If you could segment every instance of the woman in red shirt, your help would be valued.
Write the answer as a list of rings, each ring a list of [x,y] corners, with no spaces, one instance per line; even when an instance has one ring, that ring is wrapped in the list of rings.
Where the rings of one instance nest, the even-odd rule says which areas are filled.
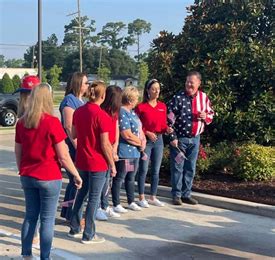
[[[83,183],[70,157],[65,141],[66,135],[58,118],[53,116],[53,102],[51,92],[51,87],[47,84],[41,84],[33,89],[29,98],[29,103],[23,116],[18,122],[16,126],[15,147],[16,160],[25,197],[26,207],[26,213],[21,232],[22,250],[23,257],[32,257],[32,242],[39,214],[40,216],[40,259],[50,259],[50,253],[54,230],[54,223],[56,210],[62,182],[61,168],[61,164],[71,172],[75,177],[75,184],[79,189]]]
[[[104,101],[101,106],[102,109],[107,112],[110,119],[111,126],[109,134],[109,138],[113,149],[113,156],[115,161],[118,161],[118,153],[119,133],[119,129],[118,120],[119,112],[121,105],[122,95],[122,91],[120,87],[113,85],[107,87],[106,92],[106,96]],[[108,220],[108,217],[112,217],[116,218],[121,216],[118,213],[114,212],[113,208],[109,206],[109,202],[108,201],[110,189],[109,190],[110,184],[110,173],[108,173],[102,192],[101,197],[100,204],[96,215],[96,219],[104,221]]]
[[[85,244],[101,243],[106,240],[97,236],[95,232],[95,224],[96,212],[98,208],[101,193],[108,173],[115,177],[116,173],[116,170],[113,158],[112,147],[109,139],[110,125],[110,119],[106,112],[99,107],[105,99],[106,85],[101,81],[95,81],[88,87],[87,94],[88,102],[84,105],[80,107],[74,112],[72,134],[73,138],[77,138],[76,161],[76,166],[80,171],[80,175],[83,180],[83,187],[78,191],[72,213],[69,236],[75,238],[82,237],[81,243]],[[82,216],[82,210],[84,201],[87,195],[88,192],[88,200],[85,217],[85,227],[82,235],[81,231],[80,222]],[[110,167],[110,172],[108,170]]]
[[[139,201],[136,203],[141,207],[148,208],[149,204],[157,206],[165,206],[162,202],[156,198],[159,179],[159,172],[162,160],[163,154],[163,147],[164,149],[162,134],[168,131],[169,127],[168,127],[166,122],[167,114],[167,109],[166,105],[158,100],[160,91],[160,85],[157,79],[151,79],[146,82],[143,95],[143,102],[138,105],[136,109],[136,112],[142,122],[143,130],[146,136],[147,140],[145,151],[144,151],[147,156],[141,156],[139,167],[138,178]],[[144,194],[145,185],[145,181],[148,170],[149,162],[151,159],[151,184],[150,199],[147,201]]]

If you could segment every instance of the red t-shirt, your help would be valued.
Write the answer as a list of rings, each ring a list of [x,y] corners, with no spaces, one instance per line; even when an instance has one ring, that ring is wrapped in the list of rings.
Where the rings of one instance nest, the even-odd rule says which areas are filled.
[[[138,104],[138,105],[135,110],[140,119],[142,123],[144,134],[147,130],[148,131],[155,133],[165,133],[166,130],[168,126],[167,125],[167,108],[165,104],[159,101],[158,101],[156,106],[152,107],[148,102]]]
[[[79,108],[74,112],[73,119],[73,124],[76,130],[77,140],[76,161],[76,165],[79,170],[96,172],[105,171],[108,169],[108,165],[107,161],[104,156],[101,146],[100,135],[103,133],[110,132],[110,121],[109,117],[106,112],[101,109],[98,105],[88,102],[85,105]]]
[[[60,122],[58,118],[55,117],[48,114],[44,114],[37,128],[33,128],[29,129],[25,127],[22,119],[17,122],[16,129],[15,142],[21,144],[22,148],[22,153],[20,166],[19,173],[22,176],[27,176],[46,181],[49,180],[58,180],[62,178],[60,167],[61,167],[54,146],[65,139],[66,135]]]
[[[115,143],[116,139],[117,121],[118,123],[118,115],[112,116],[108,114],[107,114],[109,118],[110,122],[110,126],[109,137],[110,143],[113,145]]]

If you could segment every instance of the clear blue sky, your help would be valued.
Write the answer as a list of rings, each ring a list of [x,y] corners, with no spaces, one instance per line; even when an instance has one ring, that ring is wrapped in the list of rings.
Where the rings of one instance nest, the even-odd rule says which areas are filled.
[[[96,21],[97,33],[108,22],[113,22],[122,21],[127,24],[138,18],[146,20],[152,24],[152,28],[150,34],[143,35],[141,39],[141,52],[146,51],[149,47],[152,40],[158,35],[159,31],[164,30],[177,34],[181,31],[186,15],[186,7],[193,4],[194,0],[80,0],[81,15],[86,15],[90,18]],[[0,0],[0,54],[4,55],[6,59],[15,58],[22,58],[27,47],[23,46],[8,46],[2,44],[10,44],[33,45],[37,40],[37,6],[38,0]],[[53,33],[56,34],[61,44],[64,36],[64,25],[69,23],[73,16],[67,17],[66,15],[77,11],[77,0],[42,0],[42,11],[43,41]],[[130,55],[136,48],[132,45],[129,50]]]

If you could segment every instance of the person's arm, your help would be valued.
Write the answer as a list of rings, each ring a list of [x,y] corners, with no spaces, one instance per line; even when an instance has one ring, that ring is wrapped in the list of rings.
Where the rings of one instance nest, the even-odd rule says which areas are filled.
[[[107,132],[103,132],[105,133],[100,134],[101,148],[107,161],[111,168],[111,175],[114,177],[116,174],[116,169],[114,161],[113,156],[112,146],[109,140],[109,133]]]
[[[167,119],[168,125],[170,128],[169,138],[170,140],[170,145],[176,147],[178,146],[178,141],[176,133],[174,130],[174,126],[176,119],[177,107],[177,103],[176,94],[168,104],[167,108],[168,112]]]
[[[113,156],[115,161],[119,160],[118,159],[118,152],[119,136],[119,125],[117,120],[116,127],[116,132],[115,143],[113,145]]]
[[[71,158],[69,153],[68,148],[64,140],[56,144],[55,145],[55,149],[59,160],[62,166],[66,168],[74,177],[75,184],[78,190],[79,189],[80,189],[82,185],[82,180]]]
[[[72,125],[72,138],[75,139],[77,138],[77,133],[76,129],[74,125]]]
[[[77,145],[77,140],[73,137],[72,128],[73,115],[75,110],[70,107],[65,107],[62,112],[63,119],[64,123],[64,127],[67,134],[70,140],[74,147],[75,149]]]
[[[141,146],[141,139],[137,136],[132,133],[130,129],[125,129],[127,130],[122,130],[120,133],[123,139],[127,141],[128,143],[133,145],[136,146]]]
[[[18,170],[20,169],[20,166],[22,154],[22,145],[19,143],[15,142],[15,146],[14,151],[15,149],[16,162]]]

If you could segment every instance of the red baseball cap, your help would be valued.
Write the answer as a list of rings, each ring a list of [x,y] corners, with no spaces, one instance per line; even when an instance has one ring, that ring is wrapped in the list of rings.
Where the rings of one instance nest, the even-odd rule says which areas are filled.
[[[21,83],[21,87],[17,89],[14,93],[21,92],[30,92],[33,88],[41,83],[40,79],[36,76],[32,75],[28,75],[23,78]]]

